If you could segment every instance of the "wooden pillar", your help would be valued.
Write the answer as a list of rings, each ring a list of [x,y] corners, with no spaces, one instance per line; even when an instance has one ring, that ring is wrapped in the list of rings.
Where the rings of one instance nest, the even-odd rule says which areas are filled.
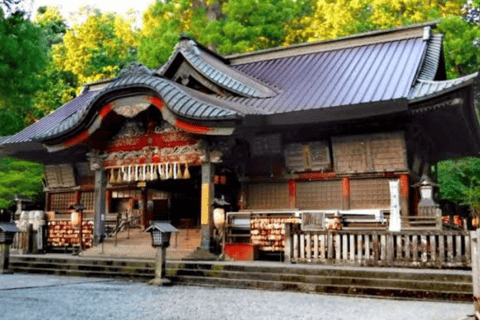
[[[400,200],[401,216],[406,216],[410,215],[409,208],[409,190],[410,190],[409,186],[410,182],[409,175],[407,174],[403,174],[399,176],[400,184]]]
[[[209,162],[204,162],[201,167],[201,184],[202,182],[201,189],[201,242],[200,247],[205,250],[209,251],[212,243],[213,231],[213,210],[212,206],[214,195],[214,191],[213,176],[214,170],[213,165]]]
[[[297,190],[296,181],[292,179],[293,180],[289,180],[288,186],[289,190],[289,207],[292,208],[296,208],[296,204]]]
[[[105,210],[106,214],[110,213],[111,212],[112,204],[112,190],[107,190],[106,193],[106,208]]]
[[[147,212],[148,208],[147,204],[148,200],[148,190],[146,187],[141,189],[142,203],[142,205],[140,209],[142,211],[141,214],[141,222],[143,226],[145,229],[148,228],[149,224],[148,219],[148,214]]]
[[[45,192],[45,210],[47,211],[51,211],[51,196],[50,192],[46,191],[48,192]]]
[[[351,192],[350,187],[350,178],[348,177],[343,177],[342,180],[342,209],[345,210],[349,210],[350,208],[350,196]]]

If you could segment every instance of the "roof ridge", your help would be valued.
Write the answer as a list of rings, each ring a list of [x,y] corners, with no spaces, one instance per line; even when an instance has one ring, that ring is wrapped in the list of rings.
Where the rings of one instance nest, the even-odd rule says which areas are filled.
[[[429,28],[436,25],[439,21],[434,21],[425,23],[402,27],[383,30],[378,30],[344,37],[304,43],[256,51],[224,56],[234,64],[241,64],[250,62],[270,60],[275,59],[328,51],[331,51],[372,44],[381,43],[405,39],[416,38],[424,38],[424,28]]]

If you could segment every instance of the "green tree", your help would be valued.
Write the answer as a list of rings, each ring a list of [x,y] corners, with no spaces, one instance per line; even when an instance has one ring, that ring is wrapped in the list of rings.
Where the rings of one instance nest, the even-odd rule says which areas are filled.
[[[128,64],[136,59],[137,45],[137,37],[134,30],[131,29],[129,23],[124,20],[120,17],[113,14],[106,14],[96,11],[94,15],[89,16],[84,24],[74,26],[66,32],[62,43],[53,46],[52,51],[52,55],[55,65],[59,70],[72,73],[78,79],[77,88],[77,92],[86,83],[114,77]]]
[[[61,15],[56,7],[40,7],[36,17],[36,22],[43,32],[50,50],[49,53],[47,65],[39,75],[41,84],[41,88],[37,92],[34,97],[34,109],[31,115],[32,120],[39,119],[66,103],[76,96],[77,78],[72,72],[63,70],[57,66],[52,56],[52,50],[53,45],[59,45],[63,44],[63,38],[68,28],[65,20]]]
[[[43,166],[35,163],[13,159],[2,156],[0,156],[0,209],[4,209],[8,208],[14,204],[13,200],[15,195],[16,194],[31,198],[35,201],[42,201],[43,193],[43,185],[42,181],[43,177]]]
[[[33,94],[40,88],[40,81],[38,75],[45,65],[47,50],[41,29],[28,20],[24,19],[22,12],[17,12],[12,14],[7,18],[2,14],[0,14],[0,60],[0,107],[3,111],[0,115],[0,128],[11,127],[12,124],[10,120],[12,116],[25,120],[32,109]],[[10,134],[23,128],[24,124],[7,132],[1,132],[0,134]]]
[[[480,213],[480,158],[469,157],[464,159],[443,161],[438,163],[438,182],[440,186],[440,198],[447,199],[456,202],[469,205],[477,214]]]
[[[174,0],[163,3],[158,2],[151,6],[144,14],[144,25],[142,29],[138,57],[141,62],[152,68],[157,67],[167,61],[178,39],[179,34],[183,33],[194,38],[204,45],[222,54],[227,54],[258,50],[279,46],[286,43],[288,34],[303,26],[298,19],[308,13],[311,7],[310,0],[262,0],[196,1]],[[291,43],[305,40],[301,36],[293,36],[287,41]]]

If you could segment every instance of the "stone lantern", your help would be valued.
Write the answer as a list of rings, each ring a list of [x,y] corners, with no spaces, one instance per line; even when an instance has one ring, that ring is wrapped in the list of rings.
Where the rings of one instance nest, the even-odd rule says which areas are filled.
[[[151,226],[144,231],[151,233],[152,241],[152,246],[156,249],[155,274],[155,278],[148,283],[155,285],[162,286],[171,285],[171,281],[165,278],[166,260],[166,248],[168,248],[170,244],[170,238],[172,232],[177,232],[179,231],[168,222],[154,221]]]
[[[9,274],[14,273],[9,270],[9,254],[10,246],[13,242],[14,236],[19,230],[15,224],[16,223],[0,223],[0,244],[2,247],[0,253],[0,274]]]
[[[421,198],[418,205],[418,215],[426,217],[436,217],[436,222],[437,228],[441,228],[442,224],[442,213],[439,204],[435,200],[433,196],[434,192],[434,188],[438,187],[438,185],[432,182],[429,176],[423,175],[420,182],[414,185],[419,188]]]

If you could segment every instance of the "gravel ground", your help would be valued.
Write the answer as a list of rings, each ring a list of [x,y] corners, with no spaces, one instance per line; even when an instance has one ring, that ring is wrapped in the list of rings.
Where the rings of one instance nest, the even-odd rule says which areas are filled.
[[[386,319],[390,320],[413,319],[458,320],[473,312],[472,304],[388,300],[384,299],[372,299],[284,292],[277,292],[176,286],[172,287],[154,287],[141,283],[111,280],[15,274],[17,275],[0,275],[0,318],[12,320],[45,319],[51,320],[62,319],[190,319],[324,319],[332,320],[339,319]]]

